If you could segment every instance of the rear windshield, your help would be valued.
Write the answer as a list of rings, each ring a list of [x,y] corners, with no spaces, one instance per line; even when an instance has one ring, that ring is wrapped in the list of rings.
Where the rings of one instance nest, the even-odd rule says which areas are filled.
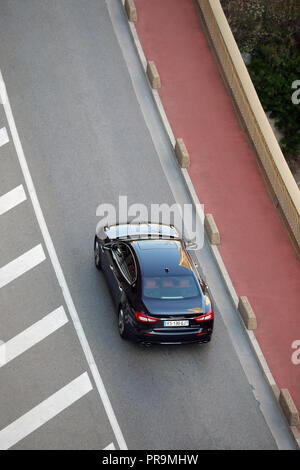
[[[173,300],[180,299],[184,299],[196,297],[200,295],[199,289],[193,276],[165,276],[161,277],[144,277],[143,291],[144,297],[155,299],[168,299]]]

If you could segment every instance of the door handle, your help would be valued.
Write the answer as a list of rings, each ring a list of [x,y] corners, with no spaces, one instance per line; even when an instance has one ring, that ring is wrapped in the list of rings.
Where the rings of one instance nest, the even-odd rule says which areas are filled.
[[[118,287],[121,292],[123,291],[122,287],[119,285]]]
[[[110,265],[110,268],[113,272],[114,268],[113,265]]]

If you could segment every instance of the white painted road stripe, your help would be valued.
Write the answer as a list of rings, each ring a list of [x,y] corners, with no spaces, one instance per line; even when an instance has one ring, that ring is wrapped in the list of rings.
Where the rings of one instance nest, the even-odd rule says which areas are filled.
[[[5,127],[4,127],[0,129],[0,147],[4,145],[9,142],[9,138]]]
[[[113,443],[110,444],[103,449],[104,450],[115,450],[115,447]]]
[[[34,267],[46,259],[42,245],[38,245],[1,268],[0,269],[0,288],[11,282]]]
[[[21,203],[26,200],[26,195],[24,189],[22,185],[20,185],[17,187],[0,197],[0,215],[1,215],[13,208]]]
[[[80,376],[58,391],[12,423],[0,431],[0,450],[6,450],[14,445],[53,418],[89,392],[93,388],[88,375],[86,371]]]
[[[0,69],[0,86],[3,81],[3,86],[0,87],[0,98],[3,104],[6,116],[16,151],[23,174],[36,216],[41,231],[54,269],[72,320],[75,329],[100,396],[108,418],[119,446],[120,450],[127,450],[127,446],[113,409],[103,382],[88,342],[81,324],[80,319],[67,284],[50,235],[48,229],[47,225],[40,206],[25,156],[17,130],[3,78]]]
[[[2,358],[2,364],[0,361],[0,367],[9,362],[29,349],[36,344],[41,341],[68,322],[68,320],[63,307],[61,306],[22,332],[20,333],[10,340],[0,345],[0,358]]]
[[[7,96],[5,83],[4,83],[1,71],[0,72],[0,103],[4,105],[6,101],[6,96]]]

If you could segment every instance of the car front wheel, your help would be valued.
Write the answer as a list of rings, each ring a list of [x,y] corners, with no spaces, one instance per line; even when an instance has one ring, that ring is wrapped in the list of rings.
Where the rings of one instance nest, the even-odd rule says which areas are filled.
[[[101,270],[100,251],[100,246],[95,236],[94,245],[94,255],[95,265],[98,270]]]

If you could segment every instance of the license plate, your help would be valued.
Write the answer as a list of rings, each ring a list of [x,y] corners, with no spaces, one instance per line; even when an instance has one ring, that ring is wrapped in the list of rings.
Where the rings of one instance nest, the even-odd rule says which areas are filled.
[[[170,320],[168,321],[164,321],[164,326],[167,327],[176,327],[189,326],[189,320]]]

